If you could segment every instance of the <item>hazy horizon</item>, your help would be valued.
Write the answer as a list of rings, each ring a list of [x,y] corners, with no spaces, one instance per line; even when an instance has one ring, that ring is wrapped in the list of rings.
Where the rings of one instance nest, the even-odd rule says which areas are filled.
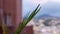
[[[36,15],[37,16],[35,17],[40,16],[43,14],[47,14],[53,16],[60,17],[60,1],[58,0],[53,0],[47,1],[49,0],[42,0],[44,1],[40,0],[34,0],[36,1],[31,0],[27,0],[29,1],[25,0],[22,2],[23,7],[22,8],[23,14],[22,12],[23,16],[22,14],[23,18],[26,14],[30,12],[31,13],[36,7],[39,3],[38,1],[41,1],[41,3],[40,3],[42,8],[41,8],[40,12]],[[31,3],[31,1],[32,1],[32,2]],[[35,2],[36,2],[36,3],[35,4]]]

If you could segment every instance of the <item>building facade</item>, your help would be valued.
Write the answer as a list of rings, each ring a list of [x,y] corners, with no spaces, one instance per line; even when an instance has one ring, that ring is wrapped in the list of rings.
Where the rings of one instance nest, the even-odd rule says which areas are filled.
[[[2,20],[2,22],[6,24],[6,26],[8,29],[7,29],[8,33],[12,34],[12,32],[14,32],[17,29],[18,25],[22,21],[22,0],[0,0],[0,23],[1,23],[1,20]],[[25,30],[23,30],[21,34],[23,34],[23,31],[25,32],[25,30],[27,31],[27,34],[29,33],[27,29],[30,29],[31,30],[31,33],[30,34],[33,32],[32,29],[33,27],[31,26],[31,27],[26,27]],[[0,30],[2,32],[2,28]],[[26,28],[28,28],[26,29]],[[2,19],[1,18],[2,18]],[[2,33],[1,34],[2,34]]]

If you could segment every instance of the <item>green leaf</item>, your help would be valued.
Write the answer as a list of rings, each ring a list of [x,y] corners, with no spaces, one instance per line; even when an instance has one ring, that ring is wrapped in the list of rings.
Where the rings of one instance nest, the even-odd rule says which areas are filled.
[[[23,20],[19,25],[15,33],[16,34],[20,34],[20,33],[27,24],[28,22],[29,24],[29,22],[39,11],[41,7],[38,7],[41,5],[39,4],[35,10],[27,17],[25,17],[27,18]]]

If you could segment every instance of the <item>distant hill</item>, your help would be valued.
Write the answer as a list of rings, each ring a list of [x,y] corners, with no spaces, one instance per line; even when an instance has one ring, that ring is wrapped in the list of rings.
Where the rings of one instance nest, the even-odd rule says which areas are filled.
[[[34,18],[35,19],[46,19],[44,18],[50,19],[57,18],[55,19],[60,19],[60,17],[52,16],[48,14],[43,14]]]
[[[37,16],[37,17],[33,19],[37,21],[40,19],[42,19],[46,22],[43,23],[47,26],[56,25],[60,24],[60,17],[52,16],[48,14],[42,14],[41,16]],[[52,21],[53,19],[53,23]]]

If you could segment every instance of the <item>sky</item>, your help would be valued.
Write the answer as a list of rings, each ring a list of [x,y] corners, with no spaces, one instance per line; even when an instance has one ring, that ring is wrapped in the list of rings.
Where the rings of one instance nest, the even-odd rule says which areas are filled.
[[[32,12],[37,6],[39,4],[40,4],[42,8],[41,9],[37,15],[36,16],[36,17],[42,15],[43,14],[47,14],[53,16],[60,17],[60,0],[23,0],[22,3],[22,12],[23,10],[22,15],[23,17],[28,14]]]

